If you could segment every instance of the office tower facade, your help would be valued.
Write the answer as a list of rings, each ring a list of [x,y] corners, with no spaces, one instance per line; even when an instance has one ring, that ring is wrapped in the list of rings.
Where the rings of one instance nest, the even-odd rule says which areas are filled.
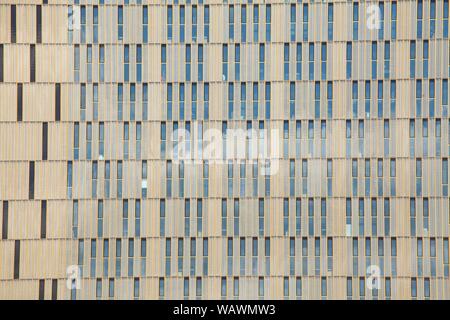
[[[391,1],[173,0],[2,0],[0,6],[0,206],[0,299],[450,299],[448,161],[450,147],[448,103],[448,82],[450,67],[448,28],[448,0]],[[219,157],[206,156],[210,136],[219,136]],[[243,143],[243,160],[231,151],[229,142]],[[256,149],[257,159],[249,157]],[[271,152],[259,156],[265,148]]]

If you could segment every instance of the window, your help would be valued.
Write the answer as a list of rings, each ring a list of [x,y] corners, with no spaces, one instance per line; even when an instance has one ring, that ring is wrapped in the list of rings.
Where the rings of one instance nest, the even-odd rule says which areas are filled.
[[[410,77],[413,78],[415,77],[415,68],[416,50],[416,43],[413,39],[410,43]]]
[[[266,12],[265,16],[266,20],[265,28],[266,34],[266,42],[270,42],[271,40],[271,6],[270,4],[266,4],[265,6]],[[256,39],[255,41],[257,41]]]
[[[210,16],[210,10],[209,5],[205,5],[204,8],[204,40],[205,38],[206,42],[209,42],[209,34]]]
[[[396,39],[397,37],[397,1],[392,1],[391,6],[391,37],[392,39]]]
[[[309,43],[308,48],[308,80],[314,80],[314,43]]]
[[[198,18],[197,9],[197,5],[193,5],[192,8],[192,41],[195,42],[197,41],[197,16]]]
[[[385,41],[384,50],[384,78],[387,79],[389,78],[390,74],[390,43],[389,41]]]
[[[104,82],[105,80],[105,46],[103,45],[99,45],[99,80],[100,82]]]
[[[180,5],[179,8],[179,22],[180,26],[179,33],[179,39],[180,43],[184,43],[185,41],[185,7],[184,5]]]
[[[124,25],[123,18],[123,7],[124,6],[120,5],[118,7],[118,40],[121,41],[123,40],[123,23]]]
[[[291,4],[290,7],[290,41],[292,42],[296,40],[295,38],[296,32],[296,4]]]
[[[309,8],[308,4],[303,4],[303,41],[308,41],[308,32],[309,14]]]
[[[321,80],[326,80],[327,76],[327,71],[326,67],[327,59],[327,45],[324,41],[322,44],[321,42]]]
[[[264,72],[265,66],[264,68],[265,56],[265,48],[264,44],[259,44],[259,80],[264,80]]]
[[[289,80],[289,45],[290,44],[286,43],[284,45],[284,80]]]
[[[327,11],[328,15],[327,20],[328,20],[327,29],[327,39],[328,41],[332,41],[333,39],[333,32],[334,14],[334,7],[333,3],[329,3],[328,6]]]
[[[352,42],[347,42],[346,47],[346,79],[350,79],[352,75],[351,65],[352,61]]]
[[[143,43],[148,43],[148,6],[146,5],[145,4],[142,8],[142,39]]]
[[[234,236],[238,236],[239,234],[239,199],[234,199],[233,205],[234,204],[233,208],[234,216]]]
[[[234,41],[234,5],[230,5],[228,9],[228,37],[230,41]]]
[[[173,34],[173,9],[172,5],[169,5],[167,8],[167,40],[170,41],[172,40]]]
[[[352,39],[354,40],[358,40],[358,32],[359,14],[359,4],[358,2],[354,2],[353,5],[353,28]]]
[[[436,0],[431,0],[430,5],[430,38],[434,38],[435,37],[436,29]]]

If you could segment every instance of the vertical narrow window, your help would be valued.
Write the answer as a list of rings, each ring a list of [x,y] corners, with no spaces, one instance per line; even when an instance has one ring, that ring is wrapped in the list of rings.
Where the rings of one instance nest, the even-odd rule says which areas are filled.
[[[234,204],[233,208],[234,216],[234,235],[237,236],[239,235],[239,222],[240,216],[239,203],[239,199],[234,199]]]
[[[78,44],[74,46],[74,82],[78,83],[80,80],[80,47]]]
[[[266,10],[265,18],[266,18],[265,24],[266,42],[270,42],[271,40],[271,4],[266,4],[265,8]]]
[[[308,32],[309,14],[309,7],[307,3],[303,4],[303,41],[308,41]]]
[[[166,213],[165,204],[165,200],[161,199],[160,202],[160,236],[165,236],[165,225]]]
[[[291,4],[290,7],[290,41],[292,42],[296,40],[295,38],[296,34],[296,4]]]
[[[130,83],[130,120],[133,121],[136,119],[136,86],[133,82],[131,85]]]
[[[205,83],[204,86],[203,94],[204,108],[204,119],[207,120],[209,119],[209,83]]]
[[[253,7],[253,40],[254,42],[258,42],[259,36],[259,6],[258,4],[254,4]]]
[[[104,219],[103,214],[103,200],[99,200],[97,206],[97,235],[99,238],[103,237],[103,223]]]
[[[241,42],[245,43],[246,41],[247,17],[247,8],[245,4],[241,5]]]
[[[416,66],[415,68],[416,50],[416,41],[414,40],[413,39],[410,43],[410,76],[411,78],[415,78],[415,72]]]
[[[179,37],[180,43],[184,43],[185,41],[185,7],[184,5],[180,5],[179,8],[179,22],[180,26]]]
[[[228,33],[229,39],[230,41],[234,41],[234,5],[229,5],[228,16],[229,31]]]
[[[57,290],[58,284],[57,279],[52,279],[52,284],[51,295],[51,299],[53,300],[57,300]]]
[[[418,298],[417,297],[417,278],[415,277],[413,278],[411,278],[411,297],[414,299]]]
[[[91,174],[92,176],[92,180],[91,195],[93,199],[97,198],[97,188],[98,170],[98,163],[96,160],[92,162],[92,170]]]
[[[422,38],[423,18],[423,2],[422,0],[418,0],[417,3],[417,38],[420,39]]]
[[[271,115],[270,109],[271,91],[271,86],[270,82],[266,82],[265,85],[265,116],[266,120],[270,119],[270,113]]]
[[[93,84],[93,101],[92,99],[93,107],[93,120],[98,120],[98,103],[99,99],[98,90],[98,84]]]
[[[37,5],[36,8],[36,43],[41,43],[42,41],[42,9],[41,5]]]
[[[47,231],[46,232],[47,214],[47,202],[46,200],[42,200],[41,203],[41,218],[40,235],[41,239],[45,239]]]
[[[72,198],[72,161],[68,161],[67,166],[67,195],[69,199]]]
[[[297,43],[296,46],[296,80],[301,80],[302,78],[302,45],[301,43]]]
[[[265,45],[263,44],[259,44],[259,80],[264,80],[264,72],[265,66],[264,68],[265,58]]]
[[[431,0],[430,5],[430,38],[434,38],[435,37],[436,27],[436,0]]]
[[[127,82],[129,81],[130,67],[129,65],[130,61],[130,49],[129,45],[125,45],[124,48],[124,81]]]
[[[327,61],[327,44],[328,43],[325,42],[321,43],[321,80],[326,80],[327,76],[327,71],[326,67]]]
[[[20,269],[20,240],[15,240],[14,243],[14,269],[13,278],[15,279],[19,279]]]
[[[0,44],[0,82],[3,82],[3,68],[4,70],[3,65],[3,44]]]
[[[162,81],[166,81],[167,65],[167,48],[165,44],[161,45],[161,79]]]
[[[384,38],[384,23],[385,17],[384,6],[384,2],[379,2],[380,18],[378,34],[378,39],[380,39],[380,40]]]
[[[98,6],[93,6],[93,43],[98,43],[98,27],[99,21],[98,10]]]
[[[197,5],[193,5],[192,8],[192,41],[195,42],[197,41],[197,30],[198,16]]]
[[[2,208],[3,208],[2,215],[2,240],[8,239],[8,201],[3,201]]]
[[[120,5],[118,7],[118,40],[121,41],[123,40],[123,7],[124,6]]]
[[[81,84],[80,91],[80,118],[82,121],[86,120],[86,84]]]
[[[81,27],[80,42],[84,44],[85,42],[86,44],[86,6],[82,5],[80,9],[80,21]]]
[[[209,34],[210,16],[210,9],[209,5],[205,5],[204,8],[204,39],[207,41],[205,42],[209,42]]]
[[[143,30],[142,33],[142,37],[143,43],[148,43],[148,5],[144,5],[142,9],[142,26]]]
[[[449,14],[449,2],[448,0],[444,0],[443,5],[443,36],[446,40],[448,37],[448,32],[449,24],[448,26]]]
[[[20,83],[18,83],[17,86],[17,121],[22,121],[23,115],[23,85]]]
[[[333,31],[334,13],[334,7],[333,3],[329,3],[328,6],[328,15],[327,20],[328,18],[327,33],[327,39],[328,41],[332,41],[333,39]]]
[[[397,37],[397,1],[392,1],[391,6],[391,37],[392,39],[396,39]],[[444,0],[447,1],[449,0]]]
[[[173,36],[173,9],[172,5],[169,5],[167,8],[167,40],[171,41]]]
[[[114,298],[114,278],[109,278],[109,281],[108,286],[109,286],[108,290],[108,294],[109,298]]]
[[[290,62],[289,55],[289,43],[285,43],[284,46],[284,60],[283,64],[284,72],[283,70],[284,76],[284,80],[289,80],[289,60]]]
[[[283,199],[283,232],[286,237],[289,233],[289,200],[290,199],[287,198]]]
[[[346,45],[346,79],[350,79],[352,75],[352,42],[347,42]]]
[[[99,47],[99,80],[100,82],[104,82],[105,80],[105,48],[104,44],[101,44]]]
[[[48,123],[46,122],[44,122],[42,128],[42,160],[47,160],[48,158]]]
[[[371,77],[372,79],[376,79],[377,77],[377,42],[375,41],[372,42],[371,55],[371,72],[372,76]]]
[[[16,5],[11,5],[10,10],[11,18],[10,22],[11,32],[10,37],[11,35],[11,43],[16,43]]]
[[[35,165],[34,161],[30,161],[29,166],[29,190],[28,195],[29,193],[29,199],[34,199],[34,192],[35,174]]]
[[[353,4],[353,30],[352,39],[354,40],[358,40],[358,32],[359,14],[359,3],[355,2]]]
[[[72,204],[72,234],[74,239],[76,239],[78,236],[78,200],[74,200]]]
[[[312,41],[308,46],[308,80],[314,80],[314,44]]]
[[[384,78],[387,79],[389,78],[390,74],[390,43],[389,41],[385,41],[384,52]]]

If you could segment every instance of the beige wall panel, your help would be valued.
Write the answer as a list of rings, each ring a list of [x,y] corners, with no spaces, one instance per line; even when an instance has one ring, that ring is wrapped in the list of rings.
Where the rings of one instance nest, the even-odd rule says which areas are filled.
[[[49,162],[46,161],[42,162],[35,162],[35,199],[62,199],[66,198],[67,194],[67,162]],[[74,162],[74,171],[75,171],[76,166]],[[74,172],[74,178],[76,177]]]
[[[17,118],[17,86],[14,84],[0,84],[0,95],[3,99],[0,99],[0,121],[15,121]]]
[[[10,42],[10,33],[11,35],[10,28],[11,23],[10,16],[10,6],[2,4],[0,6],[0,43],[6,43]]]
[[[22,5],[16,5],[16,16],[17,18],[16,23],[17,27],[16,28],[17,32],[16,37],[17,43],[36,43],[36,10],[34,6]]]
[[[29,167],[28,162],[0,162],[0,173],[3,178],[0,187],[0,198],[3,199],[15,200],[18,199],[28,199],[28,171]]]
[[[29,300],[36,300],[37,298],[39,283],[38,281],[24,280],[17,281],[0,281],[0,299],[9,300],[16,300],[20,299]]]
[[[45,241],[21,241],[20,260],[20,278],[35,278],[65,277],[66,273],[66,269],[69,265],[67,250],[69,245],[67,241],[43,240]]]
[[[8,239],[20,240],[21,239],[39,239],[40,235],[41,209],[41,205],[39,201],[11,201],[9,205],[9,209],[8,234]]]
[[[10,259],[10,257],[13,257],[14,253],[14,241],[2,241],[0,244],[0,258],[1,256],[0,263],[1,266],[0,271],[0,279],[2,280],[13,279],[14,269],[14,265],[11,263],[9,263]],[[0,281],[0,285],[4,284],[6,282],[4,281]],[[3,291],[1,290],[0,290],[1,293]]]
[[[73,127],[67,123],[57,123],[48,123],[48,160],[68,160],[72,158],[73,154]]]
[[[28,123],[24,124],[10,123],[5,123],[0,128],[0,132],[3,137],[7,137],[0,146],[0,150],[2,150],[1,157],[4,160],[36,160],[41,158],[41,145],[42,133],[41,124],[37,123]]]
[[[29,61],[30,57],[29,50],[29,45],[18,45],[4,45],[3,48],[4,69],[3,72],[4,82],[16,82],[20,83],[29,81],[30,71],[29,73],[30,68]]]
[[[66,82],[73,81],[74,67],[74,51],[70,46],[52,45],[36,45],[36,82]],[[27,65],[26,74],[29,75],[29,68]]]
[[[31,84],[33,85],[27,85],[23,87],[23,121],[52,121],[54,118],[54,102],[55,90],[53,85]]]
[[[42,43],[66,43],[68,40],[68,8],[65,6],[42,6],[42,21],[48,21],[48,23],[42,23]]]
[[[73,236],[72,229],[72,218],[73,210],[72,212],[73,205],[72,201],[66,201],[59,200],[55,201],[47,201],[47,239],[54,239],[69,238]]]

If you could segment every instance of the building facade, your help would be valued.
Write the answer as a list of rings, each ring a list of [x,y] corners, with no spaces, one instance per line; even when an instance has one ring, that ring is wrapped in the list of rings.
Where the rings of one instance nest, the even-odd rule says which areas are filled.
[[[448,27],[448,0],[361,1],[265,0],[1,0],[0,5],[0,299],[450,299],[448,160],[450,149],[448,82],[450,67]],[[243,143],[243,161],[223,142],[219,158],[205,157],[209,133],[218,133],[221,141]],[[267,148],[271,155],[256,161],[248,155]],[[200,155],[193,162],[174,151]],[[250,132],[259,138],[253,145]],[[182,137],[185,149],[178,149]]]

